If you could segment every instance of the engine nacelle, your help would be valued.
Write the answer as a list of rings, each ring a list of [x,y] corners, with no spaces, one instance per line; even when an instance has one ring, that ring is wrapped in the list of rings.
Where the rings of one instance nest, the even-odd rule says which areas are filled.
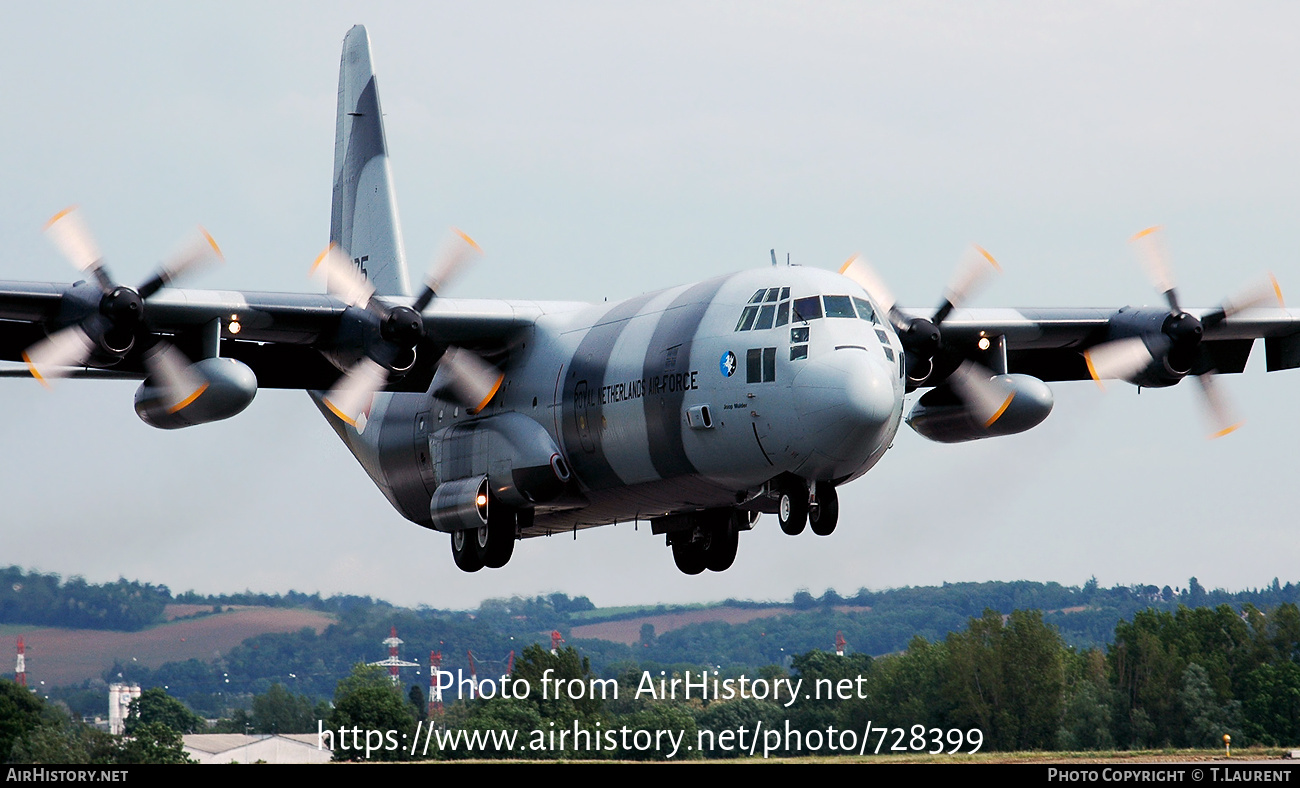
[[[243,411],[253,400],[257,391],[257,380],[253,371],[246,365],[234,359],[210,358],[195,362],[190,368],[207,385],[196,398],[178,408],[168,401],[164,390],[146,381],[137,390],[135,396],[135,411],[146,424],[161,429],[176,429],[230,418]]]
[[[952,443],[1020,433],[1040,424],[1050,414],[1054,401],[1051,389],[1043,381],[1031,376],[1020,374],[995,375],[992,380],[1007,391],[1011,398],[1002,411],[990,422],[978,420],[970,411],[967,405],[947,386],[938,387],[923,395],[907,417],[907,422],[915,431],[928,439],[939,442]]]
[[[488,483],[486,475],[469,478],[447,481],[440,484],[433,494],[430,505],[430,513],[435,530],[446,532],[474,529],[487,525],[489,504]]]
[[[553,500],[559,496],[570,476],[570,470],[551,437],[538,423],[520,413],[505,413],[448,427],[435,434],[431,441],[438,487],[434,499],[445,484],[474,477],[486,476],[493,497],[511,506],[528,507]]]

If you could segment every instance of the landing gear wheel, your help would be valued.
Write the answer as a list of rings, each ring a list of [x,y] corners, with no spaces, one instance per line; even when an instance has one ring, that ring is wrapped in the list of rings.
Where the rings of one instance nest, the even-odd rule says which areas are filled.
[[[815,489],[817,505],[810,510],[809,515],[810,526],[813,533],[819,536],[828,536],[836,529],[839,511],[837,491],[833,485],[823,482],[818,482]]]
[[[489,530],[487,525],[476,529],[454,531],[451,535],[452,553],[457,567],[466,572],[475,572],[483,568],[486,549],[489,541]]]
[[[785,534],[793,536],[800,534],[805,529],[808,513],[808,506],[807,495],[799,489],[781,491],[779,502],[778,517],[781,529]]]
[[[488,537],[484,553],[483,566],[494,569],[504,567],[511,558],[516,539],[517,510],[494,501],[489,510],[489,519],[487,527]]]
[[[684,540],[672,543],[672,549],[674,561],[678,569],[685,574],[694,575],[702,573],[707,567],[706,543],[702,540],[692,541]]]
[[[734,516],[730,516],[713,526],[711,538],[707,540],[707,546],[704,552],[706,568],[711,571],[720,572],[730,568],[734,562],[737,552],[739,531],[734,521]]]

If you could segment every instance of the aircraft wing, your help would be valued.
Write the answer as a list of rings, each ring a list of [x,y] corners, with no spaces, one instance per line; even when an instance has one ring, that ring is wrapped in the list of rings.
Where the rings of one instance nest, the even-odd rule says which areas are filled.
[[[149,298],[140,332],[167,339],[197,359],[204,330],[220,325],[220,356],[242,361],[254,371],[260,388],[328,389],[342,374],[325,356],[347,344],[340,334],[348,310],[356,310],[331,295],[163,288]],[[427,336],[417,351],[416,367],[386,388],[391,391],[427,390],[439,357],[449,344],[469,348],[489,359],[505,350],[541,316],[549,311],[562,311],[586,305],[517,301],[437,298],[421,314]],[[0,282],[0,361],[23,362],[23,352],[61,326],[68,285],[56,283]],[[107,369],[83,368],[71,373],[73,377],[145,378],[148,374],[138,348]],[[385,303],[410,305],[411,298],[384,297]],[[2,371],[3,375],[27,375],[25,366]]]
[[[980,359],[979,339],[1005,337],[1007,372],[1028,374],[1046,381],[1091,380],[1084,352],[1113,340],[1155,332],[1133,330],[1143,318],[1157,322],[1170,311],[1160,307],[1112,308],[957,308],[943,321],[941,357]],[[1287,309],[1258,307],[1245,310],[1216,322],[1207,318],[1216,311],[1212,309],[1185,310],[1205,323],[1204,334],[1199,344],[1200,353],[1193,374],[1204,372],[1235,373],[1243,370],[1255,340],[1264,338],[1269,372],[1300,367],[1300,312]],[[923,310],[899,309],[907,318],[928,318],[933,313]]]

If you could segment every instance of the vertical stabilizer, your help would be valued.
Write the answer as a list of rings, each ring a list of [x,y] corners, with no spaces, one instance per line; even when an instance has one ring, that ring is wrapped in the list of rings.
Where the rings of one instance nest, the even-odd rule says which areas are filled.
[[[348,32],[344,40],[339,79],[334,178],[330,239],[349,255],[382,295],[409,295],[407,270],[377,86],[372,66],[368,34],[364,26],[356,25]]]

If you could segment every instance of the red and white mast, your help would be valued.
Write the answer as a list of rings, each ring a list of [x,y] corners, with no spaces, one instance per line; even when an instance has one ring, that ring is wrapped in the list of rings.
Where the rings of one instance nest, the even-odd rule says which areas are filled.
[[[26,678],[24,638],[20,635],[17,640],[17,650],[15,674],[15,680],[18,685],[24,687],[27,685]]]

